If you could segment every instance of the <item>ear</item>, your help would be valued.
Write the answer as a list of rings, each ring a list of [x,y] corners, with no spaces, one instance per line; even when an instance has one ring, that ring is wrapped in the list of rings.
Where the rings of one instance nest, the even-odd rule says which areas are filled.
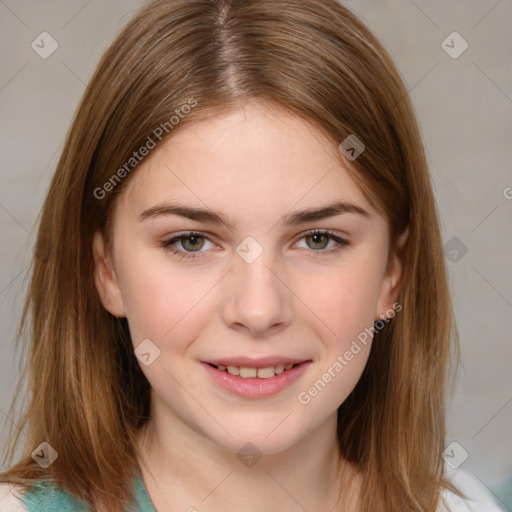
[[[117,317],[126,317],[124,304],[121,291],[118,284],[116,275],[109,255],[107,254],[106,245],[103,235],[99,230],[94,234],[93,241],[93,250],[95,269],[95,283],[102,305],[113,315]]]
[[[409,228],[407,228],[400,237],[397,243],[398,247],[391,254],[388,263],[385,276],[383,280],[375,314],[375,321],[389,317],[389,311],[394,311],[393,304],[396,303],[402,287],[403,267],[401,256],[403,249],[407,243]]]

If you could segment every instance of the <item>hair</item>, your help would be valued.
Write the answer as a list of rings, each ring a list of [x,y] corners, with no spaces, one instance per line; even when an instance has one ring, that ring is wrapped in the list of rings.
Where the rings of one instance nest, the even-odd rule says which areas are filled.
[[[10,432],[5,460],[11,467],[20,432],[26,427],[26,439],[18,463],[0,475],[2,480],[20,484],[25,491],[39,479],[49,478],[88,503],[113,512],[120,512],[131,499],[131,471],[137,460],[137,434],[149,418],[150,386],[135,357],[126,319],[114,317],[103,308],[95,286],[92,236],[100,229],[110,241],[112,207],[135,171],[125,167],[138,149],[148,144],[158,127],[165,127],[165,140],[188,124],[257,100],[284,109],[315,125],[328,138],[364,195],[390,223],[390,247],[403,263],[403,283],[398,300],[404,310],[376,334],[368,362],[356,387],[338,410],[339,455],[357,468],[365,482],[360,504],[362,511],[435,512],[443,487],[458,492],[445,477],[441,454],[445,446],[445,395],[454,349],[458,360],[460,350],[449,290],[437,210],[423,144],[409,95],[391,58],[369,29],[353,14],[335,0],[156,0],[144,4],[103,55],[78,107],[42,209],[28,291],[18,334],[18,347],[28,355],[11,407],[11,412],[25,384],[26,408]],[[336,147],[350,135],[356,135],[366,147],[355,162],[346,162]],[[46,470],[35,463],[30,454],[44,440],[60,454]],[[171,127],[168,120],[184,105],[195,105]],[[396,242],[408,230],[407,242],[401,249]]]

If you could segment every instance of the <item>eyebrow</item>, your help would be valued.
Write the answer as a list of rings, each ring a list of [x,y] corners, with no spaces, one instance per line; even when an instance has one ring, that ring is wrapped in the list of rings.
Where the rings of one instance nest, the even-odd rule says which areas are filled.
[[[139,214],[138,219],[141,222],[147,219],[163,216],[178,216],[193,220],[200,222],[208,222],[225,226],[232,231],[236,226],[237,222],[230,219],[220,212],[215,212],[211,210],[175,204],[160,204],[145,210]],[[370,213],[362,207],[352,203],[344,202],[337,202],[325,206],[298,211],[287,214],[282,217],[279,222],[282,225],[296,225],[329,218],[342,214],[355,214],[370,218]]]

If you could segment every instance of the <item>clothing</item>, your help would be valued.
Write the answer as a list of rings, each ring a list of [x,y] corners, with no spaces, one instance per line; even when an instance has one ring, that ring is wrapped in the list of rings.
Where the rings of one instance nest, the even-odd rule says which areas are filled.
[[[445,469],[447,477],[455,487],[468,497],[467,501],[462,499],[451,492],[447,491],[443,492],[443,497],[446,503],[451,508],[452,512],[502,512],[509,509],[499,507],[486,486],[476,477],[468,471],[458,470],[457,471],[451,470],[445,463]],[[441,505],[438,512],[447,512],[447,509]]]
[[[91,512],[86,504],[80,501],[65,491],[54,485],[41,486],[26,496],[20,498],[16,490],[16,486],[0,482],[0,512]],[[463,500],[448,491],[443,492],[443,497],[446,503],[451,508],[451,512],[502,512],[503,510],[496,505],[489,492],[481,482],[469,473],[459,470],[449,478],[455,486],[468,496],[469,500]],[[138,468],[134,474],[135,502],[125,512],[156,512],[147,492]],[[441,505],[438,512],[447,512],[447,508]]]
[[[25,496],[21,496],[17,490],[17,486],[0,482],[0,512],[90,512],[90,508],[87,503],[80,500],[56,485],[52,483],[48,483],[40,485]],[[150,499],[138,468],[134,470],[134,477],[133,481],[135,502],[130,505],[125,512],[156,512],[156,511]]]

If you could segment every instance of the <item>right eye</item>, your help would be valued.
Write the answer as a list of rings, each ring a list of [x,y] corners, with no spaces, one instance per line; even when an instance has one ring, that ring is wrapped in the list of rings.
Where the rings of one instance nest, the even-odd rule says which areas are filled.
[[[193,253],[205,252],[200,250],[204,245],[204,240],[210,240],[203,233],[195,232],[187,232],[174,237],[161,243],[164,249],[174,254],[181,259],[194,259],[200,256]],[[174,247],[176,243],[180,243],[183,250]]]

